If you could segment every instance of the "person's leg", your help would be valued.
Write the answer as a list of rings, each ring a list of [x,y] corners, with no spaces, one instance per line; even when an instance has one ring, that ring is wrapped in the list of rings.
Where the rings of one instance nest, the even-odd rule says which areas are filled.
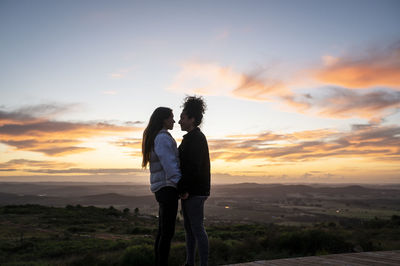
[[[155,265],[159,265],[159,246],[161,235],[161,219],[159,219],[158,228],[158,230],[155,242],[154,249],[155,261]],[[160,213],[161,206],[159,204],[159,217],[161,216]]]
[[[204,227],[204,204],[207,197],[205,196],[193,196],[186,200],[187,201],[185,204],[186,215],[190,224],[191,231],[196,240],[197,245],[199,253],[201,266],[208,265],[208,261],[209,247],[208,237]]]
[[[191,228],[190,218],[187,213],[187,208],[191,208],[188,200],[181,200],[181,203],[184,221],[185,236],[186,242],[186,265],[194,265],[195,263],[195,256],[196,240]]]
[[[175,227],[177,211],[178,207],[178,197],[176,189],[172,187],[166,187],[155,193],[156,197],[159,204],[159,238],[155,241],[159,243],[156,248],[157,257],[157,261],[158,265],[168,265],[168,260],[171,242],[173,236],[175,231]]]

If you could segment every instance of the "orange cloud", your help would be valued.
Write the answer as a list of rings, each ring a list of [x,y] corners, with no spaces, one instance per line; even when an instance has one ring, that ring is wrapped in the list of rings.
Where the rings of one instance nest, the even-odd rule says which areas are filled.
[[[221,159],[227,161],[239,161],[251,159],[263,159],[274,162],[291,162],[315,160],[331,157],[347,157],[378,158],[384,157],[388,160],[395,161],[399,161],[400,145],[400,127],[396,126],[379,126],[366,125],[362,126],[354,126],[350,132],[340,132],[322,129],[321,130],[296,132],[289,134],[266,134],[274,137],[265,139],[265,134],[261,134],[257,137],[251,136],[248,138],[244,137],[233,139],[225,139],[221,140],[215,139],[209,141],[212,160]]]
[[[322,82],[342,86],[349,88],[389,87],[392,88],[400,89],[400,42],[399,42],[385,50],[375,50],[369,51],[364,55],[357,57],[353,56],[331,59],[334,57],[325,57],[323,61],[328,62],[325,67],[314,72],[316,78]]]
[[[233,68],[220,66],[219,64],[211,63],[188,62],[182,65],[182,69],[175,78],[173,84],[169,86],[169,90],[207,95],[221,95],[230,96],[255,100],[271,100],[276,96],[280,96],[290,94],[286,86],[280,79],[273,77],[269,77],[271,70],[262,69],[258,68],[257,70],[250,73],[242,73],[234,70]]]
[[[209,63],[189,62],[182,65],[182,69],[176,77],[169,89],[182,92],[209,95],[221,95],[259,101],[271,101],[288,106],[302,113],[335,118],[350,118],[354,117],[363,118],[376,122],[395,112],[400,105],[400,96],[398,91],[400,87],[400,41],[385,49],[371,49],[358,56],[353,52],[351,56],[335,57],[327,55],[323,57],[324,66],[291,74],[281,70],[276,66],[271,65],[266,68],[257,67],[255,71],[248,73],[239,72],[230,67],[223,67],[216,63]],[[307,89],[308,93],[299,93],[298,88]]]
[[[58,174],[125,174],[140,173],[144,172],[144,170],[135,168],[97,168],[93,169],[77,168],[71,168],[67,169],[26,169],[23,171],[33,173]]]
[[[142,157],[142,139],[140,138],[127,138],[120,141],[114,142],[117,146],[128,148],[131,150],[130,155],[134,157]]]
[[[28,167],[39,168],[47,168],[54,169],[65,168],[70,167],[75,165],[71,163],[60,162],[56,161],[39,161],[35,160],[19,159],[15,159],[4,163],[0,163],[0,169],[13,168],[16,170],[21,170],[19,169]]]
[[[56,174],[114,174],[119,175],[139,173],[143,173],[145,171],[143,169],[133,168],[72,168],[75,164],[56,161],[44,161],[21,159],[15,159],[4,163],[0,163],[0,171],[4,172],[8,172],[17,171],[28,173]]]
[[[270,101],[274,99],[278,96],[283,97],[291,94],[283,81],[279,79],[267,78],[264,70],[260,70],[254,73],[246,74],[242,74],[240,82],[232,92],[236,97],[245,98],[253,100],[261,100]]]
[[[177,76],[173,84],[169,89],[191,93],[195,93],[209,95],[222,95],[260,101],[273,101],[290,107],[302,113],[335,118],[349,118],[356,117],[368,119],[370,121],[379,121],[386,116],[392,114],[400,105],[400,96],[398,92],[390,89],[369,89],[361,91],[338,87],[317,87],[310,89],[309,93],[300,93],[297,91],[293,91],[288,87],[296,85],[295,79],[301,79],[293,76],[291,81],[282,79],[269,68],[260,68],[247,74],[234,71],[231,67],[222,67],[214,63],[196,63],[192,62],[183,65],[183,69]],[[327,57],[325,60],[328,68],[338,64],[334,58]],[[302,86],[307,86],[307,78],[304,78]],[[305,73],[309,75],[309,71]]]
[[[77,104],[57,104],[59,105],[51,104],[38,104],[40,105],[26,106],[13,111],[8,111],[0,110],[0,126],[6,124],[23,124],[26,122],[37,122],[51,119],[62,113],[73,110],[77,107]]]
[[[142,147],[142,139],[140,138],[127,138],[122,140],[114,143],[118,145],[118,146],[127,147],[133,149],[141,149]]]
[[[0,142],[7,145],[14,147],[18,150],[22,150],[38,152],[51,156],[56,156],[74,153],[78,153],[93,150],[90,148],[78,146],[84,143],[84,139],[100,136],[112,135],[140,130],[143,128],[135,126],[141,122],[128,122],[123,125],[117,125],[105,122],[67,122],[51,120],[44,115],[43,117],[36,117],[36,112],[26,113],[26,108],[11,112],[1,111],[0,116]],[[53,113],[56,113],[57,107],[52,107]],[[42,109],[39,105],[36,110]]]
[[[182,65],[182,69],[175,77],[173,82],[168,89],[173,91],[186,92],[209,95],[224,95],[229,93],[240,82],[241,74],[236,72],[231,68],[227,67],[223,67],[217,64],[213,63],[186,62]]]
[[[396,108],[400,108],[400,92],[388,90],[389,89],[379,89],[363,91],[358,91],[342,88],[324,88],[323,93],[296,95],[285,97],[284,99],[287,104],[302,112],[316,113],[321,116],[339,118],[345,118],[358,117],[367,119],[371,121],[379,121],[384,117],[396,111]]]

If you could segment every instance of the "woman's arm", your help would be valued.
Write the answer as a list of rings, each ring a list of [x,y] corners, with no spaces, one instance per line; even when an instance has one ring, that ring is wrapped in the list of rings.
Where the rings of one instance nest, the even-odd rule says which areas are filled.
[[[179,166],[179,161],[178,161],[176,144],[175,143],[170,135],[166,133],[158,134],[155,139],[154,146],[154,150],[159,159],[162,166],[166,174],[166,179],[173,182],[173,183],[177,184],[181,177],[181,174]]]

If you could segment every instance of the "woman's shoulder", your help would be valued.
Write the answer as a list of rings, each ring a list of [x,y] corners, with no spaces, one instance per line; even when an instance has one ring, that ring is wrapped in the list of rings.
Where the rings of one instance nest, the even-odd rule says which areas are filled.
[[[166,130],[164,129],[161,130],[157,133],[156,138],[159,137],[168,136],[166,137],[171,137],[170,133]]]
[[[163,129],[164,130],[160,130],[160,132],[156,135],[155,139],[155,143],[165,141],[174,141],[173,137],[171,135],[168,131]]]

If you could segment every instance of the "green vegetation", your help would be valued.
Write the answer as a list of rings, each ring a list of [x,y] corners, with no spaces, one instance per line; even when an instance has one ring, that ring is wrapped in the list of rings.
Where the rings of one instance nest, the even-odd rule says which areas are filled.
[[[153,244],[157,228],[157,217],[142,215],[138,208],[132,212],[128,209],[121,211],[112,207],[106,208],[75,206],[69,205],[64,208],[47,207],[38,205],[12,205],[0,207],[0,265],[153,265]],[[376,218],[367,220],[344,218],[340,221],[319,223],[311,226],[292,226],[272,224],[237,224],[210,222],[207,226],[210,242],[210,264],[214,265],[280,258],[360,251],[367,251],[400,249],[400,216],[394,215],[389,219]],[[181,265],[185,257],[184,233],[182,223],[178,220],[174,242],[171,248],[171,265]]]

